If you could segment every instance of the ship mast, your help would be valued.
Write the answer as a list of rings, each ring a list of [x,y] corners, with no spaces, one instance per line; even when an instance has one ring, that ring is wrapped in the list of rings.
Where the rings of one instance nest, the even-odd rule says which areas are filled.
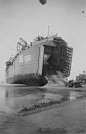
[[[48,39],[49,37],[49,25],[48,27]]]

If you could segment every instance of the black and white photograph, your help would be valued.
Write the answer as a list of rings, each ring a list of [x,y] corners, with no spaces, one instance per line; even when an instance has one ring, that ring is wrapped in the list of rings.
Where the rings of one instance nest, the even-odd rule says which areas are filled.
[[[86,134],[86,0],[0,0],[0,134]]]

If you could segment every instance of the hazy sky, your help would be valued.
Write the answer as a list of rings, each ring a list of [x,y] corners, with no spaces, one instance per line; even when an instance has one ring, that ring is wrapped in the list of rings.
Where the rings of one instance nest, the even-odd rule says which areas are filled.
[[[47,0],[47,2],[45,5],[41,5],[38,0],[0,0],[0,81],[5,79],[5,63],[9,58],[11,55],[17,53],[15,52],[17,51],[12,49],[16,49],[16,45],[19,40],[20,37],[26,40],[28,43],[32,41],[36,36],[41,35],[46,36],[48,33],[48,26],[50,26],[50,34],[54,34],[54,36],[57,32],[59,36],[66,40],[68,44],[74,48],[73,53],[72,65],[70,78],[75,78],[76,75],[83,72],[84,69],[86,72],[86,1],[86,0]],[[83,10],[85,11],[83,14],[82,11]]]

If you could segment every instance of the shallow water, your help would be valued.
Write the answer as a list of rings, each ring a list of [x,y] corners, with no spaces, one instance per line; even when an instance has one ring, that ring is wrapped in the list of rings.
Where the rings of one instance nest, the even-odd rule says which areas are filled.
[[[54,134],[52,133],[61,134],[68,134],[68,133],[72,134],[76,133],[85,134],[86,130],[86,105],[86,92],[79,92],[64,90],[63,91],[58,89],[56,93],[52,88],[53,92],[51,92],[45,88],[33,87],[28,87],[24,85],[1,85],[0,88],[0,133],[7,134],[7,133],[16,134],[16,133],[19,134],[27,133],[29,131],[30,134],[35,133],[46,133]],[[18,117],[18,116],[14,114],[18,112],[22,109],[27,107],[28,108],[39,102],[49,101],[54,100],[61,100],[59,99],[63,98],[65,103],[59,107],[46,111],[34,114],[29,116],[23,117]],[[81,97],[79,96],[84,96],[84,97],[83,101],[82,99],[78,101],[78,97]],[[74,99],[76,101],[72,103],[71,103]],[[17,124],[17,129],[16,127]],[[22,130],[21,128],[22,125]],[[34,129],[33,127],[34,125]]]
[[[22,109],[26,107],[28,108],[35,104],[37,104],[37,102],[40,102],[45,100],[45,102],[48,101],[53,100],[57,100],[63,98],[64,98],[64,101],[72,100],[76,99],[80,96],[82,96],[86,94],[84,91],[84,93],[82,92],[68,91],[64,90],[60,92],[60,90],[56,93],[57,92],[53,93],[55,92],[52,93],[48,91],[47,90],[46,88],[42,88],[42,89],[39,87],[28,87],[24,85],[17,85],[19,84],[15,85],[8,84],[6,85],[1,85],[0,88],[0,110],[8,113],[13,113],[17,112]]]

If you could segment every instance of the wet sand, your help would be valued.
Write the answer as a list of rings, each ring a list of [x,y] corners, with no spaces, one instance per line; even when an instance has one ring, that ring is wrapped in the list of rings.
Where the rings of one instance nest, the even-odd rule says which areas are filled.
[[[85,96],[86,93],[83,91],[84,92],[65,91],[67,90],[62,91],[54,89],[53,92],[53,94],[50,93],[50,90],[52,91],[52,89],[45,90],[37,91],[37,94],[33,87],[33,93],[30,94],[27,87],[22,87],[22,89],[18,87],[16,89],[13,87],[10,88],[6,87],[0,88],[1,93],[0,98],[0,133],[3,134],[86,134],[86,97],[78,99],[76,98],[81,95],[84,96]],[[65,98],[67,100],[62,103],[46,110],[36,113],[24,116],[18,116],[16,113],[20,110],[25,107],[28,107],[33,104],[44,99],[50,100],[51,99],[56,99],[56,98],[61,99],[61,96]],[[27,91],[26,95],[24,92],[25,91],[26,92]],[[56,93],[57,97],[55,95]]]

